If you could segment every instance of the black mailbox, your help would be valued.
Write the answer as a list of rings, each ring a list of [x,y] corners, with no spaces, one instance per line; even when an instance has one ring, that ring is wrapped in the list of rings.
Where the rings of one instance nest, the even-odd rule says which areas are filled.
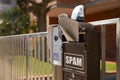
[[[83,23],[79,23],[80,27],[80,31],[79,38],[80,38],[79,42],[73,42],[63,43],[63,58],[62,56],[63,64],[63,80],[100,80],[100,54],[99,56],[100,52],[100,48],[98,47],[100,47],[99,43],[100,45],[99,37],[99,33],[95,27],[89,24]]]

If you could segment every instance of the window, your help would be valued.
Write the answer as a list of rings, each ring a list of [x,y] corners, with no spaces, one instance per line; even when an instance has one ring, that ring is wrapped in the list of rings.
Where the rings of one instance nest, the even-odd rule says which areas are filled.
[[[11,0],[2,0],[2,4],[10,4],[11,2]]]

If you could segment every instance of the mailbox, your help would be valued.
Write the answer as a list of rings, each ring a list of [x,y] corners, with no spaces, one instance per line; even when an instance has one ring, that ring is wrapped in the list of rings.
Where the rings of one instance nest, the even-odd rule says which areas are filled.
[[[85,23],[79,23],[79,42],[69,42],[63,43],[63,52],[62,56],[63,76],[63,80],[100,80],[100,48],[99,33],[96,28],[97,27],[92,26],[91,24]]]

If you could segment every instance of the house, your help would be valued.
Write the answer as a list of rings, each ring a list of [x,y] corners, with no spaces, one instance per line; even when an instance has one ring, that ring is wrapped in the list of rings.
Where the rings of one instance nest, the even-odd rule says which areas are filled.
[[[56,19],[59,14],[62,13],[67,13],[69,16],[70,18],[71,14],[71,13],[73,9],[76,5],[83,4],[85,7],[85,21],[93,21],[107,19],[113,18],[120,17],[120,0],[52,0],[54,1],[50,4],[54,4],[54,8],[49,12],[48,13],[47,17],[49,18],[48,22],[50,23],[48,24],[56,23],[54,19]]]
[[[101,20],[115,18],[119,18],[120,16],[120,0],[53,0],[51,4],[54,4],[54,8],[50,11],[48,12],[47,17],[47,25],[54,24],[58,23],[58,15],[62,13],[67,13],[70,18],[73,9],[76,5],[83,4],[85,7],[85,21],[88,22]],[[116,29],[115,25],[107,25],[110,27],[107,27],[106,40],[107,43],[106,44],[107,49],[106,50],[107,54],[107,58],[108,60],[112,60],[115,61],[116,59],[115,60],[116,54],[115,55],[116,51]],[[99,26],[98,29],[100,30]]]
[[[0,0],[0,13],[3,11],[15,6],[16,4],[16,0]]]
[[[0,0],[0,13],[15,6],[16,4],[16,0]],[[1,25],[2,21],[0,18],[0,23]]]

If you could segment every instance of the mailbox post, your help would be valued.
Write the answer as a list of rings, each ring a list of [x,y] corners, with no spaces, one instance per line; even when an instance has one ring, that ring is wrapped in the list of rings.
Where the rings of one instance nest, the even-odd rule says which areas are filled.
[[[100,47],[99,42],[100,44],[99,39],[99,33],[98,33],[96,28],[89,24],[85,23],[79,23],[80,29],[79,38],[79,42],[73,42],[63,43],[63,53],[62,57],[63,63],[62,61],[63,65],[63,80],[100,80],[100,59],[99,54],[100,50],[99,45]]]

